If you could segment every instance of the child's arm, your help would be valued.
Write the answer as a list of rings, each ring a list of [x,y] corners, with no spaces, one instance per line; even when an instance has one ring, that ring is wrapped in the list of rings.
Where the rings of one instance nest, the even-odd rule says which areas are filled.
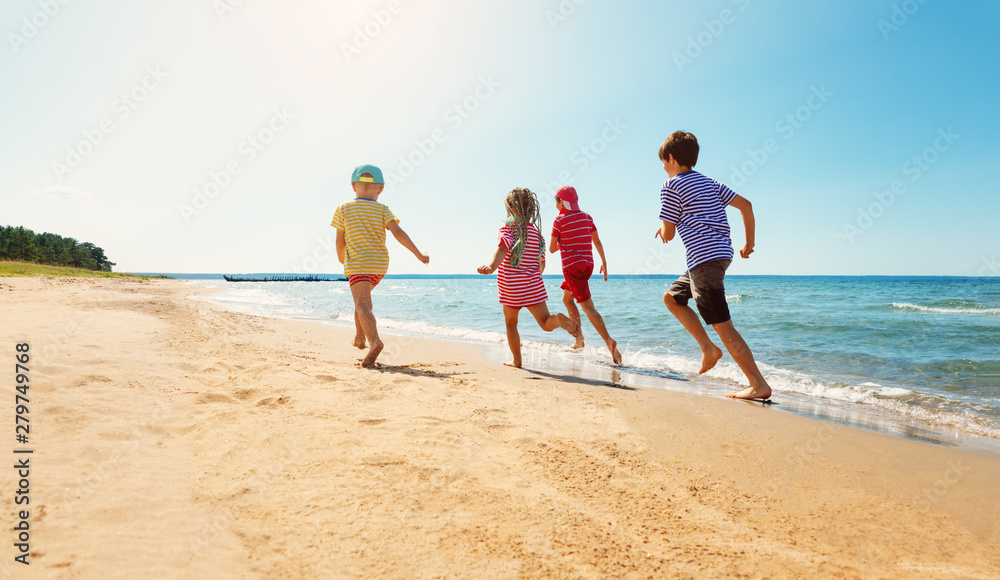
[[[674,239],[676,232],[676,224],[669,222],[665,220],[661,220],[661,227],[656,233],[654,237],[660,237],[664,244]]]
[[[385,226],[393,235],[398,242],[414,254],[421,262],[425,264],[429,263],[429,256],[420,252],[408,235],[399,225],[397,221],[391,221]]]
[[[558,243],[560,238],[554,234],[551,236],[549,249],[551,253],[555,253],[559,251]]]
[[[592,233],[592,240],[595,247],[601,259],[602,264],[600,269],[600,273],[602,273],[605,281],[607,281],[607,275],[608,276],[606,264],[606,260],[602,243],[601,242],[597,231],[595,229]]]
[[[480,266],[477,270],[480,274],[487,275],[491,274],[503,263],[508,251],[504,246],[499,245],[489,265]]]
[[[740,257],[747,259],[754,252],[755,238],[755,219],[751,202],[739,195],[737,195],[729,204],[741,212],[744,224],[746,237],[746,243],[740,251]]]
[[[336,248],[338,260],[343,264],[346,264],[346,241],[345,230],[337,229],[336,244]]]

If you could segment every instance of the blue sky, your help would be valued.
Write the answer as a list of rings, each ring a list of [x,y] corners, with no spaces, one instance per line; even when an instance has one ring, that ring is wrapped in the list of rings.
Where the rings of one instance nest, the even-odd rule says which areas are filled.
[[[696,133],[703,148],[697,169],[728,184],[755,204],[758,232],[755,256],[734,262],[731,274],[881,274],[1000,275],[996,176],[989,168],[1000,152],[996,96],[1000,42],[988,27],[1000,14],[994,2],[848,0],[831,4],[745,0],[626,2],[512,0],[501,4],[441,1],[178,0],[167,2],[16,0],[0,5],[0,111],[0,222],[70,236],[102,246],[120,271],[207,272],[339,272],[329,222],[336,205],[351,198],[350,173],[356,164],[373,163],[396,175],[381,198],[401,219],[401,225],[432,259],[426,267],[390,239],[391,273],[471,273],[490,257],[503,216],[503,196],[515,186],[530,187],[542,198],[545,225],[555,217],[550,195],[556,185],[572,184],[599,227],[613,274],[679,273],[684,263],[680,240],[665,246],[654,240],[663,172],[655,152],[671,130],[684,129]],[[743,244],[738,211],[729,210],[735,244]]]

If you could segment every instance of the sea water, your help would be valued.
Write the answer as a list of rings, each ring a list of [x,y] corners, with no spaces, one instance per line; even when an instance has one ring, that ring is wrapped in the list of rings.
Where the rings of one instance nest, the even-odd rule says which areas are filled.
[[[802,414],[930,441],[951,443],[985,438],[988,447],[1000,441],[1000,278],[911,277],[816,277],[727,275],[726,292],[734,323],[748,343],[773,391],[774,406]],[[604,379],[616,384],[642,386],[719,396],[747,382],[728,354],[709,374],[699,376],[700,353],[695,342],[663,305],[662,295],[675,276],[625,276],[591,280],[593,299],[624,356],[624,366],[612,370],[602,341],[588,322],[584,321],[585,350],[571,351],[572,338],[562,330],[543,333],[526,310],[521,312],[520,330],[526,367]],[[508,355],[495,277],[389,277],[374,290],[374,305],[380,328],[390,333],[436,337],[487,344],[497,363]],[[193,283],[226,290],[209,299],[244,313],[286,318],[306,319],[353,326],[353,303],[348,285],[343,282],[228,283],[217,279],[201,279]],[[560,277],[545,277],[551,312],[562,311]]]

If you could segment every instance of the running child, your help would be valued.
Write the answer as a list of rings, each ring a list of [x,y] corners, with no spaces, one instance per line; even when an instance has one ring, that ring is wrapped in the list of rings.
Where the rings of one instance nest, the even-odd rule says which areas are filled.
[[[563,290],[563,301],[569,316],[580,328],[572,348],[577,349],[585,346],[582,330],[581,315],[574,302],[578,303],[610,351],[614,364],[621,364],[622,358],[616,343],[611,337],[600,314],[594,305],[588,284],[594,269],[592,246],[596,248],[602,262],[600,272],[607,282],[607,266],[603,247],[591,215],[580,210],[577,191],[571,186],[562,186],[556,193],[556,206],[560,213],[554,220],[549,249],[553,253],[560,251],[564,281],[561,286]]]
[[[580,326],[564,314],[550,314],[546,303],[547,295],[542,278],[545,262],[544,241],[540,233],[540,217],[538,200],[534,193],[524,188],[515,188],[506,197],[507,220],[499,232],[499,243],[491,263],[477,268],[480,274],[489,275],[498,269],[499,300],[503,307],[508,344],[513,357],[512,361],[504,364],[517,368],[522,367],[521,344],[517,325],[520,308],[527,308],[542,329],[549,332],[561,327],[575,338]]]
[[[661,189],[661,227],[655,234],[666,244],[679,233],[686,250],[687,271],[670,286],[663,297],[665,305],[697,341],[702,351],[702,365],[699,372],[704,373],[714,367],[724,353],[711,340],[697,315],[687,304],[692,297],[704,321],[715,329],[726,348],[748,379],[750,387],[726,396],[741,399],[767,399],[773,392],[759,370],[749,347],[733,325],[725,296],[724,283],[725,272],[734,257],[726,208],[731,205],[741,212],[745,228],[746,242],[740,252],[741,258],[748,259],[755,249],[755,220],[751,203],[724,185],[693,170],[700,151],[697,140],[692,133],[676,131],[660,146],[659,157],[669,177]]]
[[[361,367],[373,367],[384,345],[378,336],[377,325],[372,306],[371,292],[387,272],[389,261],[385,233],[388,229],[400,244],[409,250],[424,264],[429,263],[429,256],[420,252],[407,234],[399,225],[399,221],[387,207],[377,201],[384,188],[384,179],[380,169],[372,165],[360,165],[352,173],[352,186],[357,197],[338,206],[330,224],[337,229],[336,247],[339,261],[344,265],[344,274],[348,277],[355,307],[356,336],[353,345],[359,349],[370,348],[362,362]]]

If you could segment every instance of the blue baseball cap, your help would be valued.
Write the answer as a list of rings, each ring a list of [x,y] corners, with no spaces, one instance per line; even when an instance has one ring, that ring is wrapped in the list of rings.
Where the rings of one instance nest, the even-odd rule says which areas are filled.
[[[352,183],[363,182],[368,183],[385,184],[381,170],[377,166],[366,164],[355,167],[352,176]],[[373,177],[362,177],[362,175],[367,173]]]

